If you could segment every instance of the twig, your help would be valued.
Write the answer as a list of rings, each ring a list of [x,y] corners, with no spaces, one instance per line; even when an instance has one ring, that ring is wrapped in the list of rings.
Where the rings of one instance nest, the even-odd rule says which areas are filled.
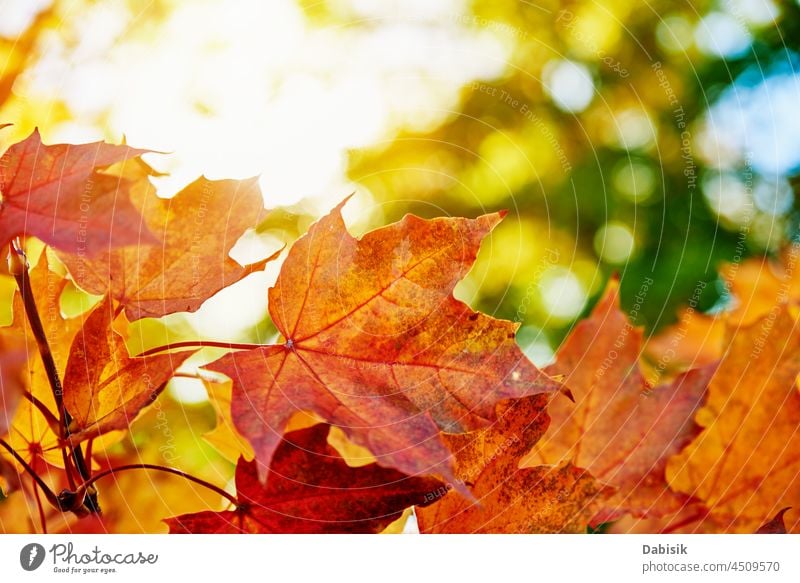
[[[126,471],[143,469],[163,472],[181,477],[204,487],[220,495],[236,506],[240,505],[238,499],[233,495],[221,488],[211,483],[180,470],[155,464],[142,463],[140,464],[130,464],[108,469],[98,473],[83,483],[76,491],[76,495],[80,497],[89,488],[97,481],[105,477]]]
[[[164,351],[181,348],[196,348],[211,347],[232,349],[243,350],[247,350],[262,347],[265,345],[249,343],[237,343],[217,341],[185,341],[152,348],[145,351],[137,355],[139,357],[149,356]]]
[[[20,242],[17,238],[12,244],[12,249],[9,255],[9,270],[14,276],[21,294],[28,321],[36,342],[56,404],[61,428],[60,437],[69,438],[69,429],[72,419],[63,402],[63,390],[57,367],[45,333],[32,291],[27,259]],[[69,448],[75,465],[82,480],[89,479],[89,474],[80,444]],[[71,472],[66,447],[62,447],[62,455],[70,488],[75,488],[75,481]],[[101,512],[95,494],[86,497],[86,505],[88,510],[92,512]]]

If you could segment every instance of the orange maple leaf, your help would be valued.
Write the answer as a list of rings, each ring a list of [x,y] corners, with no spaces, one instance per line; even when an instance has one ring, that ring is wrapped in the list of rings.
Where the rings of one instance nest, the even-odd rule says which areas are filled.
[[[0,331],[0,438],[6,433],[11,423],[18,403],[24,389],[23,374],[24,368],[27,361],[27,356],[23,346],[19,339]]]
[[[329,422],[341,427],[352,441],[370,450],[380,463],[413,475],[424,473],[448,473],[449,453],[439,435],[440,429],[456,432],[479,428],[495,417],[494,405],[501,399],[561,389],[560,385],[532,365],[514,342],[515,325],[474,311],[453,297],[452,290],[474,262],[481,240],[502,217],[496,213],[472,220],[455,218],[424,220],[413,216],[355,239],[346,231],[340,205],[293,245],[274,287],[269,292],[269,311],[285,343],[228,354],[208,367],[233,379],[232,417],[239,431],[249,440],[262,464],[269,462],[290,416],[297,410],[313,411]]]
[[[787,534],[787,531],[785,521],[785,514],[790,511],[792,507],[787,507],[780,510],[773,518],[762,525],[756,532],[756,534]]]
[[[190,354],[186,352],[139,357],[130,357],[123,339],[112,327],[114,318],[112,301],[107,296],[90,313],[80,331],[75,335],[63,379],[63,395],[64,403],[72,418],[70,429],[70,441],[76,443],[116,429],[128,429],[140,410],[154,401],[176,370]]]
[[[25,312],[20,294],[16,294],[13,299],[13,324],[2,332],[22,344],[25,356],[23,376],[23,389],[29,397],[22,400],[16,410],[10,424],[8,441],[29,463],[41,458],[56,466],[64,466],[58,449],[59,431],[55,421],[59,416],[47,372],[38,351],[36,341]],[[36,265],[29,270],[30,289],[25,291],[36,298],[38,311],[48,316],[43,324],[55,366],[59,373],[63,372],[70,354],[70,347],[74,337],[81,326],[81,318],[64,318],[60,308],[60,296],[68,281],[61,275],[52,270],[46,253],[42,253]],[[7,454],[4,450],[0,455]]]
[[[703,430],[692,443],[670,461],[667,470],[668,480],[674,489],[701,499],[710,510],[705,523],[696,528],[707,531],[751,533],[781,509],[789,506],[800,507],[800,398],[796,383],[800,368],[800,331],[797,317],[789,307],[778,305],[770,314],[751,324],[735,330],[725,355],[709,385],[707,401],[696,417]],[[786,527],[789,532],[800,532],[800,518]]]
[[[444,439],[455,455],[457,479],[468,486],[475,499],[468,499],[451,484],[429,494],[433,505],[417,509],[420,532],[425,533],[540,533],[585,532],[588,522],[611,491],[598,483],[588,472],[569,463],[558,466],[543,466],[531,468],[519,468],[520,462],[547,429],[549,419],[545,411],[548,400],[543,394],[529,397],[501,402],[497,407],[497,421],[489,427],[465,434],[445,434]]]
[[[141,180],[133,191],[133,197],[145,218],[141,228],[158,234],[164,240],[161,244],[103,250],[90,257],[83,254],[58,253],[79,286],[92,294],[101,295],[108,293],[123,306],[129,319],[134,320],[146,317],[159,317],[179,311],[196,311],[207,298],[249,274],[262,269],[266,263],[276,258],[277,254],[248,266],[242,266],[227,255],[246,229],[256,227],[264,213],[262,196],[256,179],[212,181],[201,177],[170,199],[159,198],[149,183]]]
[[[615,520],[626,512],[638,516],[661,516],[675,512],[688,502],[688,496],[669,491],[665,476],[665,467],[669,456],[678,453],[700,430],[691,419],[703,400],[706,386],[713,372],[713,366],[688,371],[670,383],[652,388],[647,385],[638,364],[642,348],[642,331],[631,324],[619,307],[619,285],[613,279],[590,317],[580,322],[558,350],[556,363],[545,369],[550,374],[562,375],[578,401],[574,404],[558,398],[552,401],[549,410],[552,420],[550,429],[524,464],[555,464],[568,460],[584,468],[604,484],[614,487],[616,491],[592,522],[599,523]]]
[[[651,364],[647,378],[657,379],[674,371],[701,366],[718,361],[722,356],[728,343],[727,332],[732,326],[749,324],[768,314],[778,305],[785,303],[797,304],[800,299],[800,270],[796,269],[800,245],[791,245],[782,250],[777,259],[766,257],[753,257],[741,263],[727,263],[720,267],[720,274],[730,294],[729,301],[723,310],[715,314],[705,314],[690,305],[683,309],[679,315],[677,323],[660,332],[649,340],[646,347],[647,357]]]
[[[142,218],[129,198],[128,188],[132,182],[119,177],[101,173],[100,169],[135,158],[149,151],[121,145],[112,145],[101,142],[79,145],[62,144],[44,145],[37,130],[23,141],[9,147],[0,160],[0,249],[17,236],[35,236],[56,248],[71,252],[91,255],[109,247],[155,242],[153,235],[141,226]]]

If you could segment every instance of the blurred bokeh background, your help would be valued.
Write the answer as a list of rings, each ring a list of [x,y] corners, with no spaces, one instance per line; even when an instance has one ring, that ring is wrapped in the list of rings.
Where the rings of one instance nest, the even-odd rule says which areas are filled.
[[[718,313],[735,303],[717,269],[755,255],[774,254],[800,231],[796,176],[800,168],[800,4],[795,0],[551,1],[495,0],[0,0],[0,123],[14,123],[0,133],[0,150],[39,127],[46,142],[122,141],[166,153],[147,155],[147,162],[165,175],[152,179],[166,198],[202,174],[214,179],[259,176],[269,218],[237,245],[234,255],[243,261],[264,257],[303,234],[310,223],[354,191],[344,213],[356,235],[412,212],[427,217],[509,210],[507,218],[485,242],[475,268],[457,288],[457,296],[480,310],[520,323],[519,342],[535,363],[546,364],[572,325],[589,311],[610,276],[620,276],[623,306],[631,320],[653,334],[673,322],[682,307]],[[176,377],[165,395],[135,422],[130,432],[110,440],[109,455],[170,464],[220,484],[232,480],[232,463],[244,447],[224,420],[231,387]],[[267,315],[267,291],[281,266],[279,260],[208,301],[197,313],[136,321],[128,338],[131,351],[197,337],[237,341],[269,341],[276,332]],[[208,500],[187,485],[131,474],[104,496],[119,497],[113,528],[127,532],[163,530],[162,517],[207,508]],[[71,316],[96,301],[71,285],[61,297],[62,312]],[[0,274],[0,324],[7,324],[14,281]],[[153,510],[146,523],[132,510],[131,491],[142,492]],[[0,525],[14,512],[33,522],[34,508],[7,503],[0,507]],[[215,357],[207,348],[191,359],[190,368]],[[29,255],[42,250],[29,240]]]
[[[48,142],[106,139],[169,152],[147,158],[164,176],[156,179],[160,194],[168,197],[202,173],[212,178],[260,176],[266,207],[276,211],[242,246],[242,253],[265,254],[301,235],[310,223],[351,192],[357,193],[346,209],[351,227],[357,234],[412,212],[424,216],[476,214],[506,208],[510,214],[485,245],[475,268],[456,291],[474,307],[521,323],[519,342],[537,363],[547,362],[574,321],[587,312],[612,273],[621,277],[623,304],[632,320],[653,332],[672,322],[679,307],[689,304],[705,311],[724,310],[730,298],[717,270],[722,261],[737,262],[752,254],[773,253],[799,232],[794,174],[800,169],[800,60],[800,5],[794,0],[645,1],[371,0],[0,0],[0,121],[16,124],[0,134],[0,146],[22,138],[38,125]],[[160,343],[159,329],[177,335],[263,341],[270,333],[265,292],[278,270],[278,263],[212,300],[198,313],[143,324],[147,345]],[[203,388],[174,393],[203,400]],[[236,310],[236,298],[248,298],[246,310]]]

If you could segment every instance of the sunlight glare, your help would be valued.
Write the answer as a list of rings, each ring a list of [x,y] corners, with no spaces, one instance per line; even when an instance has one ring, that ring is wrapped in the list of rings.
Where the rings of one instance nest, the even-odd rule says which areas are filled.
[[[293,205],[304,199],[319,199],[318,209],[323,213],[355,188],[346,177],[349,152],[391,138],[403,129],[427,129],[441,122],[458,104],[460,88],[472,79],[498,76],[504,68],[508,50],[492,34],[476,33],[474,23],[458,17],[466,8],[464,0],[451,0],[439,7],[419,1],[411,17],[385,17],[400,8],[353,1],[348,9],[353,22],[328,28],[308,22],[300,6],[291,0],[277,0],[267,3],[250,0],[205,0],[176,4],[159,25],[137,27],[136,13],[122,0],[87,5],[75,48],[56,35],[49,41],[40,61],[18,86],[19,97],[40,100],[62,95],[73,114],[71,122],[42,123],[45,139],[63,141],[126,137],[128,143],[170,153],[149,156],[148,162],[169,175],[156,180],[160,195],[170,196],[202,173],[211,179],[259,176],[267,208]]]

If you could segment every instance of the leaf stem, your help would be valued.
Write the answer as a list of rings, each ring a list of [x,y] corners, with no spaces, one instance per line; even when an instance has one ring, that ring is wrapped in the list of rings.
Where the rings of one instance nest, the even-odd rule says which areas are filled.
[[[23,301],[24,308],[31,330],[36,342],[55,401],[61,430],[58,437],[62,437],[63,428],[67,427],[69,420],[65,418],[65,409],[63,403],[63,390],[54,359],[50,349],[32,290],[30,277],[28,271],[29,267],[26,256],[18,239],[12,242],[12,248],[9,254],[9,270],[15,279]],[[74,481],[69,468],[66,451],[62,449],[66,472],[70,483],[70,487],[74,488]]]
[[[77,494],[81,495],[97,481],[105,477],[126,471],[135,470],[149,470],[162,472],[178,476],[202,486],[218,494],[226,499],[235,506],[241,505],[236,497],[223,489],[207,481],[177,469],[155,464],[143,463],[138,464],[130,464],[112,468],[99,472],[78,487]]]
[[[245,343],[239,343],[216,341],[185,341],[152,348],[145,351],[137,355],[139,357],[149,356],[164,351],[181,348],[196,348],[211,347],[244,350],[262,347],[265,346],[261,344]]]
[[[21,243],[17,237],[12,243],[12,248],[9,254],[9,270],[14,276],[22,298],[24,307],[30,327],[35,339],[55,401],[62,430],[60,437],[69,438],[69,429],[72,419],[63,402],[63,390],[57,367],[45,333],[32,290],[31,281],[28,271],[29,265]],[[86,480],[89,476],[81,447],[77,445],[69,448],[81,479]],[[66,447],[62,447],[62,455],[70,488],[75,488],[75,481],[71,471]],[[86,498],[86,508],[92,512],[100,512],[95,494]]]

